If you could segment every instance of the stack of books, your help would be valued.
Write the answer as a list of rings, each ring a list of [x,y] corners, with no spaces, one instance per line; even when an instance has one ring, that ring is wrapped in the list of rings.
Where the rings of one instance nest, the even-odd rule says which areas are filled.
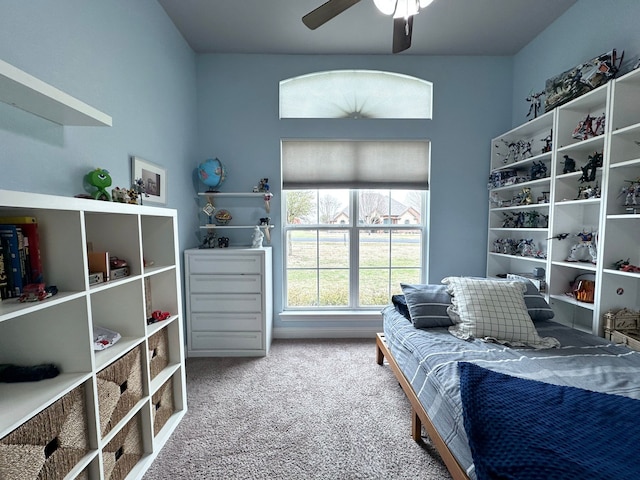
[[[20,297],[26,285],[34,283],[44,283],[37,218],[28,216],[18,216],[14,217],[0,217],[0,296],[2,300]]]

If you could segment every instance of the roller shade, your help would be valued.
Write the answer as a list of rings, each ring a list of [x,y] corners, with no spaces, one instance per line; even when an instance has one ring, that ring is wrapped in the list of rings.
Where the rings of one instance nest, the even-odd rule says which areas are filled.
[[[427,190],[430,158],[430,142],[426,140],[366,140],[362,141],[338,140],[283,140],[281,145],[282,159],[282,176],[284,189],[332,188],[355,188],[362,189],[391,188],[421,190]]]

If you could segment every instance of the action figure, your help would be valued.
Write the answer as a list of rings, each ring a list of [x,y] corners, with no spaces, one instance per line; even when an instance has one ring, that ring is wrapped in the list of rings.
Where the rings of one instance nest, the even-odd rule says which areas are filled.
[[[570,253],[566,260],[568,262],[588,261],[584,255],[584,250],[586,249],[590,258],[591,263],[596,264],[597,260],[597,250],[596,245],[597,237],[597,233],[589,231],[586,229],[582,229],[584,230],[574,235],[578,238],[578,242],[571,247]]]
[[[581,167],[582,175],[579,180],[581,182],[590,182],[595,181],[597,168],[603,167],[603,154],[596,151],[593,155],[589,155],[587,164],[583,167]]]
[[[544,91],[536,93],[531,93],[526,99],[527,102],[531,102],[529,110],[526,116],[528,118],[533,112],[533,118],[537,118],[539,111],[541,107],[541,102],[540,97],[546,93]]]
[[[564,155],[564,160],[563,164],[564,166],[563,170],[563,174],[575,172],[576,171],[575,166],[576,168],[575,160],[571,158],[567,155]]]
[[[547,166],[541,161],[537,163],[533,161],[530,171],[531,180],[534,180],[544,178],[547,176]]]

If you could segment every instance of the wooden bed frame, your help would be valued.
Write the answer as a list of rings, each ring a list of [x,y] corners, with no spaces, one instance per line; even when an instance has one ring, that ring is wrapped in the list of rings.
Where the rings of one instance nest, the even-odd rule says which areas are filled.
[[[465,471],[459,464],[437,431],[419,400],[409,381],[400,369],[396,361],[390,351],[386,343],[384,333],[378,333],[376,337],[376,363],[383,366],[385,357],[388,363],[410,402],[411,406],[411,430],[412,438],[417,442],[422,442],[422,426],[441,456],[446,466],[454,480],[470,480]]]

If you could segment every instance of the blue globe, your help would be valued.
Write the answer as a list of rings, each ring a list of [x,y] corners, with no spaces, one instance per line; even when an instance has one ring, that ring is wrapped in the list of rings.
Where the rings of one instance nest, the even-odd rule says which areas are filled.
[[[207,159],[198,166],[198,175],[203,184],[207,186],[210,191],[220,187],[226,179],[226,170],[223,164],[217,157],[213,159]]]

